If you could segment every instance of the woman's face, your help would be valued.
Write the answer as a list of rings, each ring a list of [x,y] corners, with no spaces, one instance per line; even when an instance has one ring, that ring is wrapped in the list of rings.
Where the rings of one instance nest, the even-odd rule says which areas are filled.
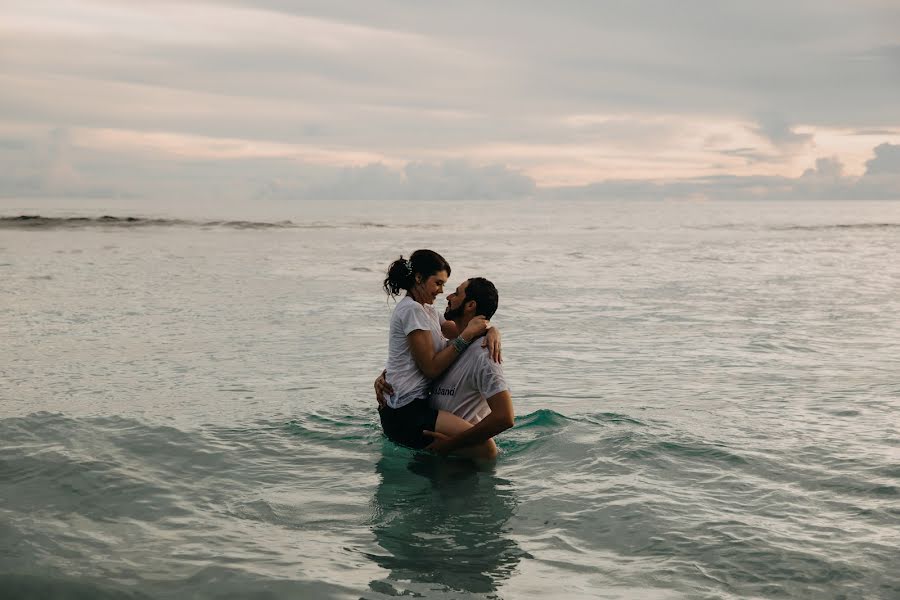
[[[447,272],[443,270],[432,275],[425,280],[421,280],[417,283],[415,299],[424,304],[433,304],[434,300],[443,292],[443,285],[447,282],[448,276]]]

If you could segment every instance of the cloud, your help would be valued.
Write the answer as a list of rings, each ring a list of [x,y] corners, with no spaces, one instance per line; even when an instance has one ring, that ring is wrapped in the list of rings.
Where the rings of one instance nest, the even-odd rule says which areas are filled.
[[[900,145],[894,145],[889,143],[885,143],[878,146],[874,149],[875,157],[866,162],[866,175],[893,174],[900,175]]]
[[[770,153],[763,152],[751,147],[742,147],[740,148],[728,148],[719,151],[722,155],[732,157],[738,157],[744,159],[748,164],[765,163],[770,163],[776,161],[778,157]]]
[[[0,63],[0,137],[0,155],[5,156],[0,195],[36,185],[44,190],[119,188],[149,190],[172,185],[200,195],[218,187],[215,171],[243,192],[288,190],[348,197],[362,192],[434,197],[472,193],[485,198],[608,181],[646,181],[650,190],[661,180],[729,181],[728,177],[798,178],[818,157],[836,157],[845,166],[841,178],[862,175],[872,145],[900,143],[896,98],[900,96],[899,3],[887,1],[831,2],[761,0],[751,8],[739,3],[673,3],[668,0],[642,0],[626,3],[567,3],[565,10],[532,0],[515,3],[411,3],[388,0],[287,3],[277,0],[215,0],[124,2],[101,0],[35,1],[0,6],[0,34],[5,42]],[[9,128],[34,129],[22,138],[25,150],[10,148]],[[68,136],[55,151],[46,132],[57,128]],[[163,171],[174,173],[171,184],[158,180]],[[874,169],[880,174],[885,159],[876,156]]]
[[[800,179],[835,180],[840,180],[843,176],[844,167],[840,160],[836,157],[823,157],[816,160],[814,167],[804,171]]]
[[[6,136],[0,144],[0,159],[6,167],[0,174],[0,197],[28,196],[83,197],[170,197],[217,198],[234,201],[257,198],[288,200],[488,200],[532,197],[536,192],[534,179],[500,164],[476,164],[464,160],[420,161],[389,165],[368,154],[351,154],[359,164],[335,164],[331,155],[286,145],[246,149],[246,142],[162,135],[148,136],[119,131],[69,130],[62,127],[43,132],[26,132],[20,137]],[[115,138],[117,152],[106,151],[105,143]],[[182,160],[168,159],[184,152]]]
[[[95,155],[74,145],[71,130],[58,126],[39,137],[6,138],[0,145],[0,164],[4,165],[0,173],[0,198],[70,197],[75,198],[131,198],[141,195],[135,193],[134,189],[145,189],[151,184],[150,179],[139,179],[137,185],[127,185],[127,179],[133,172],[126,168],[127,162],[110,154]],[[112,170],[118,175],[110,175]]]
[[[500,165],[474,166],[460,160],[439,163],[409,163],[404,170],[406,181],[413,198],[431,198],[448,200],[469,199],[493,199],[526,198],[534,194],[536,187],[534,181],[530,178]]]
[[[542,196],[548,199],[655,200],[667,199],[686,200],[900,200],[900,146],[883,144],[874,149],[876,157],[869,161],[870,169],[863,176],[848,176],[841,161],[836,157],[821,157],[799,177],[767,176],[718,176],[700,177],[677,180],[613,180],[587,185],[542,190]]]
[[[767,139],[775,146],[783,149],[790,150],[803,146],[812,142],[814,135],[807,133],[798,133],[781,117],[777,115],[767,115],[759,119],[759,126],[755,128],[755,132]]]
[[[548,199],[756,199],[779,200],[816,199],[900,199],[900,144],[881,143],[869,151],[864,174],[850,174],[839,156],[819,156],[797,176],[755,174],[737,175],[727,173],[681,177],[661,174],[652,178],[609,177],[587,185],[564,186],[539,183],[525,172],[495,161],[454,159],[406,161],[390,160],[369,153],[330,151],[312,147],[178,135],[75,128],[39,128],[20,126],[0,128],[0,160],[5,168],[0,173],[0,197],[29,197],[180,198],[237,203],[259,199],[299,202],[306,200],[349,200],[372,201],[399,200],[435,201],[539,198]],[[772,160],[747,148],[726,149],[717,152],[745,162]],[[709,143],[720,144],[728,140],[727,136]]]
[[[357,167],[305,169],[302,176],[283,174],[277,181],[267,182],[255,192],[255,196],[269,199],[362,200],[376,201],[389,200],[411,200],[434,201],[521,199],[532,197],[537,189],[533,180],[501,165],[476,165],[457,160],[434,163],[418,162],[408,164],[398,170],[377,162]]]

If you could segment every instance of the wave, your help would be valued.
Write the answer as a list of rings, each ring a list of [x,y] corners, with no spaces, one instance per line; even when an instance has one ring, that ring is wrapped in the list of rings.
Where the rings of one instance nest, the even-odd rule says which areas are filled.
[[[840,230],[869,230],[892,229],[900,229],[900,223],[851,223],[847,224],[808,225],[777,226],[771,229],[781,231],[817,231]]]
[[[769,226],[750,223],[734,223],[711,225],[702,225],[686,226],[687,229],[704,230],[738,230],[757,231],[761,230],[780,231],[819,231],[842,230],[881,230],[900,229],[900,223],[876,222],[869,223],[843,223],[808,225],[773,225]]]
[[[647,424],[628,415],[610,412],[605,412],[568,416],[549,409],[539,409],[533,412],[516,417],[515,427],[519,429],[528,429],[535,428],[554,429],[563,427],[569,424],[576,423],[591,425],[624,424],[637,425],[645,425]]]
[[[299,225],[290,221],[272,222],[260,222],[239,220],[229,221],[222,220],[202,221],[179,219],[148,218],[138,217],[119,217],[107,215],[96,217],[46,217],[38,215],[20,215],[12,217],[0,217],[0,228],[33,230],[95,228],[99,227],[108,228],[178,227],[215,227],[241,229],[272,229],[328,227],[324,225]]]
[[[406,226],[366,221],[339,224],[318,222],[306,223],[298,223],[288,220],[271,222],[267,221],[232,220],[201,220],[130,217],[120,217],[108,215],[97,217],[47,217],[39,215],[0,216],[0,229],[41,230],[101,228],[112,228],[125,229],[155,227],[217,228],[246,230],[295,229],[339,229],[343,228],[364,229],[372,229],[401,228]],[[417,224],[408,227],[432,229],[440,226],[433,224]]]
[[[117,585],[87,577],[80,577],[43,574],[24,574],[13,573],[0,575],[0,589],[4,590],[4,597],[12,599],[43,598],[62,598],[74,600],[141,600],[153,598],[141,592],[127,589],[123,586]]]
[[[552,429],[561,427],[573,420],[568,417],[549,409],[540,409],[522,416],[515,417],[515,427],[520,429],[535,428],[539,428]]]

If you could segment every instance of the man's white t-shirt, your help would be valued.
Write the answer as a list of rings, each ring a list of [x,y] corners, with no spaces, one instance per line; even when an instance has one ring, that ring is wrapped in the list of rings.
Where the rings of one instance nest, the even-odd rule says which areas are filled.
[[[489,351],[477,341],[466,349],[444,374],[436,381],[432,389],[431,402],[432,407],[450,412],[474,424],[480,421],[491,412],[486,400],[496,394],[509,389],[507,385],[501,365],[491,360]]]
[[[435,353],[441,350],[448,344],[441,331],[441,325],[444,320],[442,315],[430,304],[420,304],[408,296],[404,296],[395,307],[390,320],[388,354],[386,366],[386,380],[393,388],[394,394],[384,396],[387,405],[393,408],[400,408],[416,399],[427,397],[431,382],[419,369],[415,362],[406,336],[413,331],[424,330],[431,332]]]

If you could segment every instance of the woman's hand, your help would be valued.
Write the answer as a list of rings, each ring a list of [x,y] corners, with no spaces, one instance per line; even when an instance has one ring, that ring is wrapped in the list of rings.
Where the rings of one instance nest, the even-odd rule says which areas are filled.
[[[501,338],[500,331],[495,327],[491,327],[488,331],[482,343],[482,347],[488,348],[492,360],[498,364],[502,363],[501,348]]]
[[[479,315],[472,318],[469,322],[466,327],[460,335],[465,340],[470,343],[475,339],[485,334],[490,328],[490,322],[482,316]]]
[[[386,403],[384,399],[384,395],[393,395],[394,391],[391,385],[386,382],[386,371],[383,371],[375,381],[374,383],[374,387],[379,408],[386,406]]]
[[[451,450],[448,448],[450,437],[440,432],[425,430],[422,431],[423,435],[431,437],[435,440],[423,449],[429,450],[438,454],[446,454]]]

